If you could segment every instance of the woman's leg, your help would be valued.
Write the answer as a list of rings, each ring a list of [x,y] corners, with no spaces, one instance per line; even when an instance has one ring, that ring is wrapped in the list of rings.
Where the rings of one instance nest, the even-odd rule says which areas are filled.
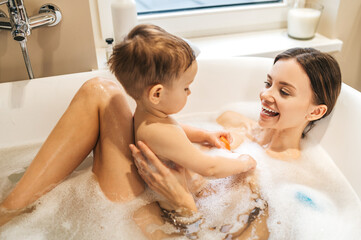
[[[119,86],[109,80],[93,79],[88,81],[80,88],[67,109],[45,142],[22,178],[13,190],[0,206],[8,210],[18,210],[26,207],[52,188],[70,174],[84,159],[94,147],[96,148],[94,160],[94,171],[105,194],[112,200],[127,199],[143,191],[143,185],[132,165],[128,145],[131,141],[131,113]],[[133,185],[129,182],[134,180],[134,189],[129,190]],[[115,111],[114,114],[107,111]],[[114,117],[109,119],[106,117]]]
[[[245,227],[241,232],[231,234],[234,236],[230,239],[243,240],[254,239],[263,240],[267,240],[269,237],[269,232],[267,224],[268,214],[268,208],[266,208],[257,218]]]
[[[144,191],[144,183],[138,174],[137,170],[133,162],[131,153],[128,145],[133,142],[133,116],[125,97],[119,86],[112,82],[107,82],[106,93],[102,95],[102,100],[99,109],[100,132],[98,142],[94,150],[94,160],[93,171],[97,177],[101,188],[104,194],[112,201],[127,201],[132,199]]]

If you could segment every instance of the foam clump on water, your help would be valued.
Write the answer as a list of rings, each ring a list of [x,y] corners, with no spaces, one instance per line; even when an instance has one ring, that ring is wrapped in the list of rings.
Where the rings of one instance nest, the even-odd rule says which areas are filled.
[[[266,195],[270,208],[270,216],[268,222],[268,226],[271,232],[270,239],[352,239],[361,239],[361,205],[359,200],[342,174],[328,155],[319,145],[316,145],[310,140],[302,143],[302,153],[300,159],[284,161],[273,159],[264,154],[263,159],[259,167],[262,172],[260,182],[264,195]]]
[[[199,239],[224,239],[227,234],[236,231],[244,226],[247,222],[250,211],[259,205],[259,202],[254,201],[254,197],[252,192],[244,179],[240,181],[235,177],[229,177],[224,179],[210,180],[210,185],[212,190],[211,194],[197,198],[197,205],[203,216],[203,224],[201,227],[202,231],[198,232]]]
[[[114,203],[106,199],[99,186],[91,169],[87,169],[60,184],[51,191],[39,199],[36,203],[36,209],[31,213],[21,215],[2,227],[0,234],[0,239],[105,239],[145,239],[143,235],[135,224],[132,219],[132,215],[139,207],[144,205],[150,201],[149,197],[146,192],[135,200],[128,203]]]

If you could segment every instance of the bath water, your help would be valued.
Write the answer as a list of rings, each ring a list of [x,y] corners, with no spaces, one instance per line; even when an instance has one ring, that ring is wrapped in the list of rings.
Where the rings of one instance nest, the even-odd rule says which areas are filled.
[[[270,233],[270,239],[278,240],[295,239],[352,239],[361,240],[361,203],[344,177],[324,150],[310,139],[302,141],[302,153],[300,159],[279,160],[269,157],[259,145],[246,141],[232,152],[221,149],[211,149],[207,153],[235,157],[244,153],[250,154],[258,163],[255,173],[259,187],[259,194],[255,194],[250,187],[251,176],[242,177],[236,176],[221,179],[209,180],[210,191],[197,199],[197,205],[202,219],[196,229],[197,233],[189,238],[208,239],[224,239],[228,234],[236,231],[246,224],[250,211],[268,205],[269,216],[267,223]],[[128,203],[113,203],[106,199],[92,173],[89,158],[86,162],[83,170],[76,171],[68,178],[51,191],[35,202],[36,208],[32,213],[21,215],[0,228],[0,239],[146,239],[132,220],[132,213],[139,208],[156,200],[157,196],[148,189],[135,200]],[[40,143],[9,149],[0,149],[0,201],[9,193],[39,149]],[[256,119],[260,109],[258,103],[238,103],[227,106],[219,112],[190,114],[176,117],[180,122],[211,130],[222,130],[215,120],[223,110],[233,110]],[[161,228],[166,232],[178,231],[168,223]],[[187,239],[186,236],[178,239]]]

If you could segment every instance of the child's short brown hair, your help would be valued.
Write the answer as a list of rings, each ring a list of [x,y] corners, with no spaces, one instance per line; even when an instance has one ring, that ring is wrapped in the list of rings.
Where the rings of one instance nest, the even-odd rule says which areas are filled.
[[[156,84],[169,84],[188,68],[195,59],[195,55],[191,47],[182,39],[169,33],[157,26],[143,24],[135,27],[127,36],[123,41],[115,46],[109,62],[111,72],[113,73],[129,95],[135,99],[139,99],[143,93],[147,88]]]

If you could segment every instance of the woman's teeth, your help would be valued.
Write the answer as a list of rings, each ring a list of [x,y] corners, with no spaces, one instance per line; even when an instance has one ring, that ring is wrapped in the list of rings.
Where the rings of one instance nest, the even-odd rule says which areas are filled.
[[[275,116],[279,115],[279,113],[268,108],[264,106],[262,106],[262,112],[268,116]]]

